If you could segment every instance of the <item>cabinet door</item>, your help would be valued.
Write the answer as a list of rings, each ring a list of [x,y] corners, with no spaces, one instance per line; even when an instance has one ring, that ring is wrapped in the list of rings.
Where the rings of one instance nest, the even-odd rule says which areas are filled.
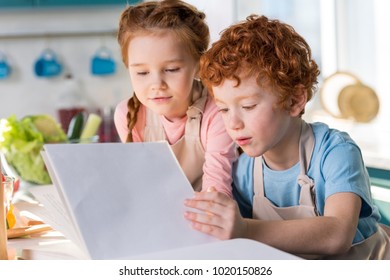
[[[0,8],[3,7],[32,7],[33,5],[33,1],[35,0],[0,0]]]

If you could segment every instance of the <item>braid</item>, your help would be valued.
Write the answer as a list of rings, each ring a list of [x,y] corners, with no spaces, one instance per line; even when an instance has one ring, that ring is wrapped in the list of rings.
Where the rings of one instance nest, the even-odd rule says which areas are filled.
[[[137,115],[141,104],[139,100],[134,93],[132,97],[128,100],[127,106],[128,106],[127,120],[128,126],[129,131],[128,134],[126,141],[128,143],[133,141],[132,131],[137,121]]]

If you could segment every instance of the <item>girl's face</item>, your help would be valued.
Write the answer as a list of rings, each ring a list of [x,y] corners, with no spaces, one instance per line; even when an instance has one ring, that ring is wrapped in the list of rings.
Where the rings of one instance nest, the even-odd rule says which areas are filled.
[[[293,119],[288,112],[276,106],[277,101],[277,95],[273,93],[269,87],[260,87],[256,82],[256,78],[252,76],[248,77],[240,77],[241,81],[240,85],[236,87],[236,81],[230,80],[225,80],[219,87],[213,87],[213,91],[216,103],[222,115],[227,131],[234,141],[243,149],[245,153],[252,157],[263,155],[282,154],[287,144],[292,137]]]
[[[134,90],[140,102],[158,114],[163,115],[169,120],[173,121],[176,119],[184,117],[190,104],[193,81],[197,72],[198,63],[190,54],[182,42],[178,40],[177,36],[172,30],[154,35],[147,34],[136,36],[130,41],[128,49],[128,69]]]

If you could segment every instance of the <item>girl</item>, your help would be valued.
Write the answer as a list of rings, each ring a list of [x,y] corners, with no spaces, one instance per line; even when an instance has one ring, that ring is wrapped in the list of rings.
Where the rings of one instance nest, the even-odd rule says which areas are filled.
[[[194,7],[182,1],[151,1],[128,7],[120,16],[118,39],[121,48],[123,61],[128,70],[134,90],[133,97],[122,101],[117,106],[114,117],[116,127],[122,142],[135,142],[167,140],[170,144],[185,174],[196,191],[204,190],[212,186],[231,197],[231,165],[236,158],[235,145],[226,132],[223,121],[207,91],[200,82],[198,77],[199,59],[203,52],[207,50],[209,42],[209,29],[205,22],[205,14],[199,11]]]

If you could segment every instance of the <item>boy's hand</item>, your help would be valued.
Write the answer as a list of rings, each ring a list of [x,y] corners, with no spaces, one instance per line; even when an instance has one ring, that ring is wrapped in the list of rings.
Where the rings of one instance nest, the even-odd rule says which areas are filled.
[[[204,192],[200,192],[196,193],[194,198],[185,200],[185,206],[202,211],[197,213],[189,211],[186,211],[184,215],[186,219],[190,221],[193,228],[197,230],[211,235],[219,239],[225,240],[227,239],[243,237],[246,235],[246,221],[241,216],[236,202],[224,194],[216,191],[213,187]]]

